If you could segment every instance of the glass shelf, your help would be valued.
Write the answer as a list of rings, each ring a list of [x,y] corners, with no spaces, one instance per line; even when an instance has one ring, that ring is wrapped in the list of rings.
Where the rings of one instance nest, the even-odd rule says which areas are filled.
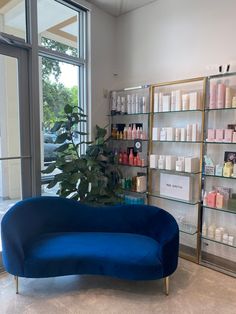
[[[171,141],[167,140],[163,141],[157,140],[152,140],[152,142],[161,143],[186,143],[190,144],[203,143],[202,141]]]
[[[112,137],[109,139],[116,141],[125,141],[123,142],[132,141],[139,140],[143,142],[147,142],[149,140],[147,139],[120,139],[112,138]]]
[[[197,227],[189,224],[179,224],[179,228],[180,232],[192,235],[195,235],[197,232]]]
[[[219,241],[217,241],[214,239],[209,238],[205,236],[201,236],[203,237],[201,238],[212,242],[226,246],[233,248],[236,248],[235,239],[234,241],[234,245],[230,245]]]
[[[209,108],[205,108],[205,111],[225,111],[232,110],[236,110],[236,108],[217,108],[213,109]]]
[[[236,177],[229,177],[221,176],[213,175],[209,175],[203,174],[203,176],[208,177],[218,178],[229,179],[236,179]]]
[[[150,195],[148,196],[159,198],[168,200],[178,202],[187,204],[191,205],[195,205],[199,204],[199,201],[193,200],[191,200],[189,201],[176,198],[169,197],[164,195],[159,194],[161,193],[156,192],[152,193],[153,192],[147,194]]]
[[[139,192],[131,190],[125,189],[120,189],[124,192],[133,193],[143,195],[147,195],[147,191],[143,192]]]
[[[236,207],[235,209],[225,208],[220,208],[212,207],[204,205],[203,206],[203,207],[209,209],[213,210],[220,211],[228,213],[236,214]]]
[[[231,144],[232,145],[236,145],[236,143],[232,142],[214,142],[204,141],[205,144],[218,144],[227,145]]]
[[[147,168],[147,166],[142,166],[134,165],[124,164],[118,163],[117,166],[122,166],[134,168],[134,167],[137,168]]]
[[[165,114],[174,113],[178,113],[193,112],[201,112],[204,110],[200,109],[196,109],[192,110],[181,110],[169,111],[153,112],[153,114]]]
[[[131,116],[144,115],[148,115],[151,113],[149,112],[145,113],[139,113],[125,114],[121,114],[112,115],[110,114],[106,116],[113,117],[120,117]]]
[[[170,170],[162,169],[150,168],[150,170],[160,172],[173,174],[182,175],[196,175],[201,173],[200,171],[196,172],[186,172],[182,171]]]

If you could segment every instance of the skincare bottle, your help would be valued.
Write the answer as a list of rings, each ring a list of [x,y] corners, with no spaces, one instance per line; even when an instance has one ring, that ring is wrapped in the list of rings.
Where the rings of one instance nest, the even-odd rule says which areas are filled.
[[[222,194],[218,193],[216,195],[216,208],[221,209],[223,208],[223,204],[224,198]]]
[[[136,124],[133,125],[132,134],[132,139],[136,139],[137,137],[137,135]]]
[[[146,97],[142,97],[142,113],[147,113],[147,106],[146,101]]]
[[[124,151],[122,161],[122,163],[127,165],[128,163],[128,156],[126,151]]]
[[[134,164],[134,160],[133,149],[130,149],[129,158],[129,165],[133,166],[132,165]]]
[[[215,237],[215,228],[216,230],[215,225],[211,224],[208,229],[208,236],[210,239],[214,239]]]
[[[216,94],[217,86],[215,82],[211,82],[210,85],[210,97],[209,108],[211,109],[215,109],[216,107]]]
[[[225,96],[225,108],[231,108],[232,104],[232,100],[231,89],[230,87],[226,87]]]
[[[123,139],[126,140],[128,136],[128,131],[126,125],[124,128],[123,135]]]
[[[223,83],[219,83],[218,85],[217,92],[217,107],[218,109],[226,107],[225,106],[225,85]]]
[[[130,139],[128,140],[132,139],[132,130],[130,125],[128,128],[127,135],[127,139]]]
[[[111,95],[112,106],[111,111],[111,115],[115,115],[116,113],[116,96],[117,98],[116,93],[114,90]]]
[[[232,108],[236,108],[236,97],[235,95],[232,99]]]
[[[206,206],[208,205],[208,200],[207,202],[208,198],[208,193],[205,191],[203,198],[203,205]]]
[[[205,237],[207,236],[207,226],[205,222],[204,222],[202,226],[202,236]]]
[[[187,141],[192,141],[192,126],[193,125],[189,124],[187,126]]]
[[[130,114],[131,114],[132,110],[131,96],[129,95],[127,95],[127,113]]]
[[[119,95],[117,98],[117,112],[116,110],[117,114],[119,114],[121,113],[121,98]]]

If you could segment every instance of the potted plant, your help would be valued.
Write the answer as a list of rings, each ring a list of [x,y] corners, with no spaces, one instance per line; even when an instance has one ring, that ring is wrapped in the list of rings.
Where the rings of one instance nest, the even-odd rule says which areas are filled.
[[[106,140],[107,130],[96,125],[96,134],[94,143],[85,141],[77,142],[76,140],[77,136],[86,137],[87,133],[80,131],[78,127],[82,123],[87,122],[86,117],[81,108],[67,104],[64,108],[64,115],[56,122],[51,131],[58,133],[55,143],[60,145],[56,150],[56,160],[50,163],[43,173],[48,174],[53,172],[57,169],[57,173],[47,187],[51,188],[59,183],[59,188],[57,192],[59,196],[72,198],[85,203],[100,205],[115,204],[122,201],[117,195],[120,191],[119,180],[122,175],[113,161],[113,155],[108,146],[108,138]],[[85,154],[81,155],[79,152],[82,144],[87,144],[88,146]]]

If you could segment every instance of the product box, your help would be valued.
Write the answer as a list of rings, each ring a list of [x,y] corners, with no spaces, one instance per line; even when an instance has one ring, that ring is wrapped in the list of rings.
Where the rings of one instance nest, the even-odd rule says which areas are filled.
[[[166,128],[166,137],[167,141],[171,141],[175,140],[175,128],[171,127],[167,127],[169,128]]]
[[[199,158],[197,157],[185,157],[185,172],[189,172],[191,173],[199,171]]]
[[[176,171],[180,171],[183,172],[184,170],[184,161],[182,160],[177,160],[176,163]]]
[[[214,166],[206,165],[205,166],[205,174],[208,175],[214,175],[215,173],[215,167]]]
[[[149,165],[151,169],[155,169],[158,168],[158,155],[151,154],[149,158]]]
[[[189,93],[189,109],[191,110],[195,110],[199,109],[200,105],[199,107],[199,101],[198,92],[191,92],[193,93]]]
[[[166,128],[162,128],[160,131],[160,141],[166,141],[166,134],[167,136]]]
[[[156,93],[154,95],[154,112],[159,112],[159,95],[160,94]]]
[[[161,173],[160,176],[160,194],[166,196],[180,199],[184,200],[189,201],[192,199],[192,181],[190,176],[178,175],[169,174],[165,173]]]
[[[231,129],[225,129],[224,132],[224,142],[232,142],[233,134],[233,130]]]
[[[155,141],[159,141],[160,139],[160,130],[161,132],[160,128],[158,128],[154,127],[152,133],[152,140]]]
[[[176,156],[173,156],[170,155],[166,156],[166,170],[175,170],[176,160],[177,159]]]
[[[164,159],[159,158],[158,163],[158,169],[165,169],[166,160]]]
[[[170,95],[163,95],[162,100],[163,112],[167,112],[170,111],[171,107],[170,109],[171,100]]]
[[[224,138],[224,129],[216,129],[216,134],[215,138],[216,142],[222,142]]]
[[[216,165],[215,170],[215,175],[218,176],[222,176],[223,174],[223,167],[220,165]]]
[[[216,141],[215,140],[215,129],[208,129],[207,141],[212,142]]]

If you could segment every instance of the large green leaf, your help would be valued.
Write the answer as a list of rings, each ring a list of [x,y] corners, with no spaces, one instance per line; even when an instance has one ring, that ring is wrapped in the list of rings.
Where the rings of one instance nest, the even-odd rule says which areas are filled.
[[[48,174],[52,172],[56,169],[56,164],[54,163],[50,163],[52,164],[49,164],[49,166],[41,172],[44,174]]]
[[[70,143],[66,143],[62,145],[55,149],[56,152],[62,152],[66,151],[69,147]]]
[[[56,121],[52,129],[51,128],[51,132],[53,132],[53,133],[58,131],[61,127],[63,123],[63,121],[58,121],[57,123]]]
[[[67,133],[63,133],[57,136],[55,143],[61,144],[65,142],[68,138],[68,133],[66,132]]]
[[[73,111],[73,107],[71,105],[67,104],[64,108],[64,112],[67,114],[71,114]]]

